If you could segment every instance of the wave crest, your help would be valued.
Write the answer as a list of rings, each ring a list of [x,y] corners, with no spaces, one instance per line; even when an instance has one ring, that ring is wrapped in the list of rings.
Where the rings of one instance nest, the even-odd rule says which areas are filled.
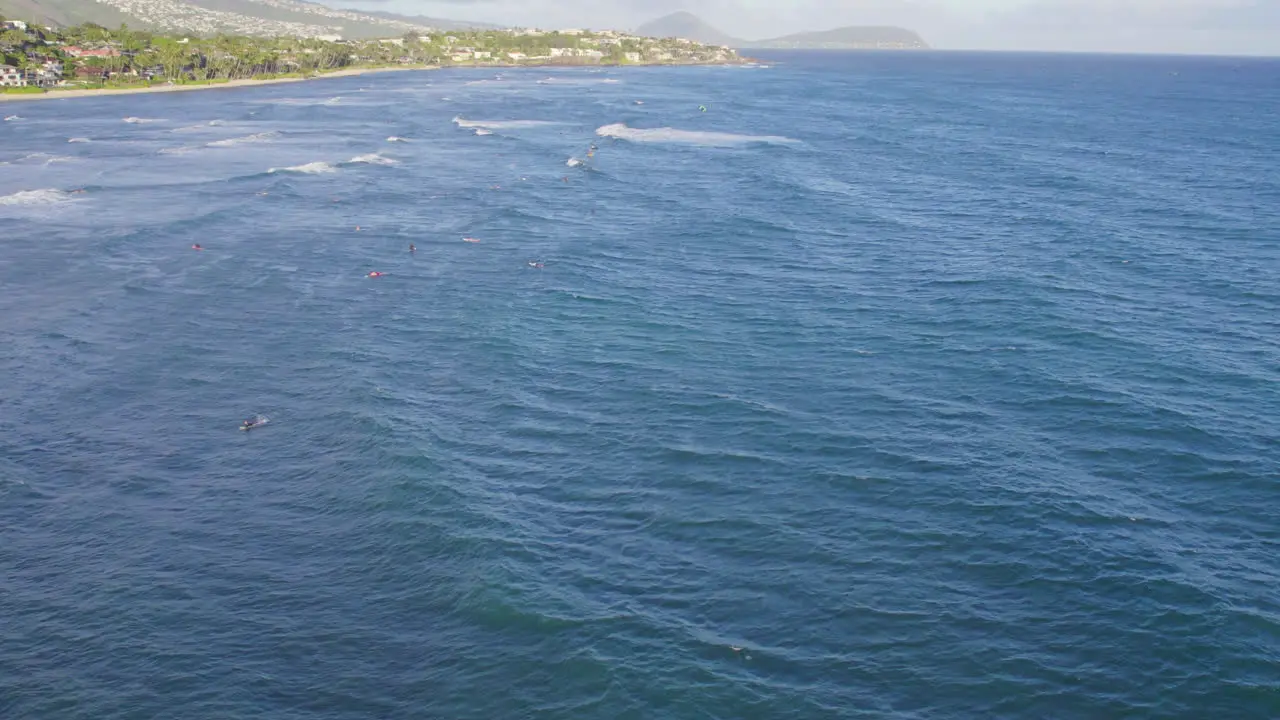
[[[388,166],[400,164],[396,160],[374,153],[357,156],[351,159],[348,163],[357,164],[366,164]]]
[[[302,165],[279,168],[272,168],[267,171],[270,173],[281,173],[285,172],[307,174],[324,174],[336,172],[337,168],[326,162],[320,161],[308,163]]]
[[[55,189],[39,189],[35,190],[23,191],[0,197],[0,206],[24,206],[53,204],[69,200],[69,194],[63,191]]]
[[[276,131],[267,131],[246,136],[215,141],[208,143],[208,147],[233,147],[242,144],[268,142],[279,136],[280,133]]]
[[[701,145],[724,147],[738,146],[750,144],[796,144],[796,140],[781,136],[757,135],[748,135],[718,132],[682,130],[668,127],[649,129],[632,128],[623,123],[617,123],[600,127],[595,131],[598,136],[624,140],[632,142]]]
[[[454,124],[461,128],[477,128],[491,130],[533,128],[560,125],[556,122],[535,120],[468,120],[458,116],[453,119]]]

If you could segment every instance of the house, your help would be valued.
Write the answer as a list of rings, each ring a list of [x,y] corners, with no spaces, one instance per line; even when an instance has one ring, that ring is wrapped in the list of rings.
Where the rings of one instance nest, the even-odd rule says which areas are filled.
[[[68,46],[62,49],[68,55],[75,58],[88,57],[94,57],[103,58],[120,56],[120,52],[113,48],[87,49],[76,46]]]
[[[566,48],[554,47],[549,49],[549,53],[551,58],[564,57],[570,57],[576,55],[577,51],[572,48]]]
[[[26,85],[26,83],[23,72],[15,67],[7,65],[0,65],[0,87],[21,87]]]
[[[11,30],[19,30],[24,32],[28,30],[28,25],[24,21],[18,20],[7,20],[0,23],[0,28]]]
[[[491,59],[493,54],[489,51],[475,51],[473,54],[473,58],[477,60],[486,59]]]
[[[506,53],[509,59],[514,62],[520,62],[529,58],[525,53],[511,51]]]
[[[559,34],[569,36],[579,36],[584,34],[584,30],[580,29],[563,29],[559,30]]]
[[[403,47],[404,43],[403,38],[387,38],[378,40],[382,44],[388,44]]]
[[[625,52],[624,56],[627,62],[636,63],[641,62],[641,53],[637,52]]]
[[[103,67],[84,66],[78,66],[75,70],[75,78],[82,79],[100,81],[105,79],[108,75]]]

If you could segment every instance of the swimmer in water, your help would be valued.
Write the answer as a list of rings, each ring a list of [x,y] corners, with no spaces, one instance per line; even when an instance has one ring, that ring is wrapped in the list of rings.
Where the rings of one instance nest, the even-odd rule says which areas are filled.
[[[203,247],[199,244],[194,244],[190,247],[194,250],[199,251],[203,250]]]
[[[409,252],[411,253],[415,253],[416,251],[416,246],[410,242],[409,247]]]
[[[367,277],[372,278],[377,278],[383,276],[383,273],[377,271],[373,271],[373,272],[368,273]]]
[[[544,268],[544,263],[540,262],[531,261],[527,263],[530,268],[540,269]]]

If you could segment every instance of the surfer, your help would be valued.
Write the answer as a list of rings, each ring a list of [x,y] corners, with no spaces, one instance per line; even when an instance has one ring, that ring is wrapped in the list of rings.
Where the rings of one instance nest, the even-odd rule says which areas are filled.
[[[191,247],[193,250],[200,251],[204,249],[201,245],[197,243],[198,244],[193,244]]]
[[[410,242],[409,247],[409,252],[411,253],[415,253],[416,251],[416,246]]]
[[[384,273],[377,271],[373,271],[368,273],[367,277],[372,278],[376,278],[383,277]]]
[[[540,269],[544,268],[544,264],[541,262],[531,261],[527,263],[530,268]]]
[[[248,430],[260,424],[259,418],[255,416],[256,417],[251,417],[243,421],[241,427],[242,430]]]

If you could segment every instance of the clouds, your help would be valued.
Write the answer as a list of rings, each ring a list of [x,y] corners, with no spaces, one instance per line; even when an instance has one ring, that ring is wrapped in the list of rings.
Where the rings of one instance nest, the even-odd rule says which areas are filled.
[[[1280,0],[323,0],[330,4],[355,8],[367,2],[397,12],[504,24],[552,27],[632,28],[665,14],[685,9],[731,35],[746,38],[772,37],[798,31],[828,29],[845,25],[898,25],[914,29],[937,47],[949,48],[1238,53],[1280,54]]]

